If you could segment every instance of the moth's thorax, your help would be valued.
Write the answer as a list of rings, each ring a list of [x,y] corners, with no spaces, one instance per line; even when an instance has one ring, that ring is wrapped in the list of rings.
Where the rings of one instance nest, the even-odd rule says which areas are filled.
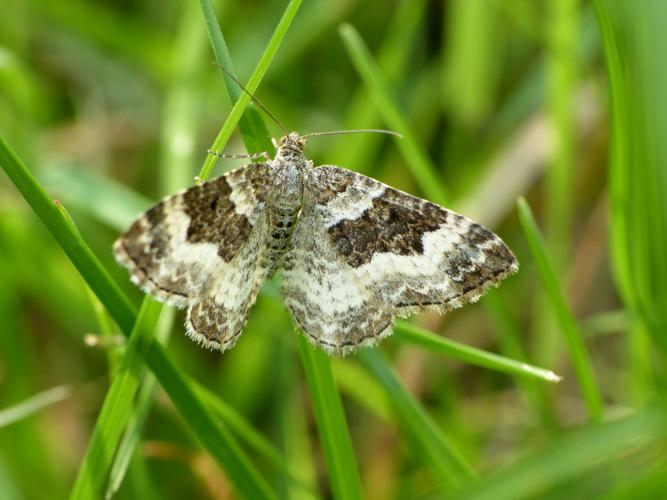
[[[292,234],[298,219],[302,204],[303,196],[303,182],[306,170],[311,167],[310,163],[303,154],[304,141],[293,133],[281,139],[275,158],[270,162],[273,169],[273,181],[271,185],[271,193],[268,200],[269,208],[270,256],[269,269],[271,274],[281,265],[283,256],[290,247]]]

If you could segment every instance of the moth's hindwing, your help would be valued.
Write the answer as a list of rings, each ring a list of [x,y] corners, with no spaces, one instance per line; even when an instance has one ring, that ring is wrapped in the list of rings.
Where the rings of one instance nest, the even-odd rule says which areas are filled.
[[[270,181],[270,170],[266,164],[251,164],[166,198],[139,217],[130,228],[114,245],[114,252],[118,261],[129,269],[132,280],[146,292],[165,302],[181,307],[189,307],[186,326],[191,337],[209,347],[223,349],[232,345],[244,323],[249,309],[266,274],[266,183]]]
[[[478,299],[486,290],[517,270],[518,264],[513,254],[500,238],[484,227],[460,215],[356,173],[333,166],[323,166],[309,171],[304,186],[304,205],[291,250],[286,259],[283,287],[285,303],[307,336],[331,352],[344,354],[361,345],[372,344],[390,333],[394,316],[404,317],[425,310],[446,311]]]

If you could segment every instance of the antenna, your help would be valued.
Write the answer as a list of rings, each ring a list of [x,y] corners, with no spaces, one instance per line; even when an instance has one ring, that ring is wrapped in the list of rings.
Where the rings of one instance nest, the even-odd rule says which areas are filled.
[[[250,92],[244,86],[235,75],[221,65],[216,62],[213,63],[219,67],[219,68],[239,86],[262,110],[280,127],[284,135],[288,134],[287,130],[284,126],[263,104]]]
[[[316,132],[305,134],[300,137],[305,138],[315,136],[338,135],[350,134],[359,133],[377,133],[391,135],[401,138],[403,138],[403,135],[397,132],[389,130],[379,129],[354,129],[352,130],[340,130],[336,131]]]

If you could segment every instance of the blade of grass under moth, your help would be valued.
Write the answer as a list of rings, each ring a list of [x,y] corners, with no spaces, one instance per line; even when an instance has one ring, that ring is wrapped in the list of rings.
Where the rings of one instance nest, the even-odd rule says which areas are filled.
[[[215,10],[211,0],[201,0],[201,8],[203,12],[209,38],[214,54],[217,63],[225,70],[221,71],[230,101],[234,103],[238,100],[243,92],[236,82],[225,71],[236,77],[230,54],[215,14]],[[246,148],[249,153],[266,152],[273,156],[274,150],[269,131],[252,101],[240,118],[238,124]]]
[[[361,486],[356,461],[339,394],[334,382],[328,355],[321,350],[311,346],[303,334],[298,336],[299,348],[317,425],[329,475],[329,481],[334,497],[339,500],[348,499],[362,499]]]
[[[120,487],[123,481],[132,460],[136,455],[136,449],[142,434],[145,422],[152,408],[157,382],[154,375],[144,368],[141,375],[141,384],[132,409],[132,413],[127,424],[113,460],[105,493],[105,498],[112,498]],[[172,308],[165,307],[155,326],[155,340],[164,345],[169,337],[172,329],[176,311]],[[144,468],[140,467],[133,477],[137,478],[139,474],[145,474]],[[141,477],[141,483],[149,482],[146,477]],[[135,460],[144,459],[138,456]]]
[[[124,429],[132,413],[133,401],[140,382],[146,355],[153,341],[154,330],[162,310],[161,304],[146,296],[143,302],[116,374],[106,395],[102,408],[98,417],[86,452],[80,466],[70,499],[84,499],[100,497],[108,477],[116,450]]]
[[[589,415],[592,420],[601,420],[603,409],[602,400],[591,362],[577,324],[568,306],[552,262],[547,252],[539,230],[528,204],[524,199],[520,198],[518,202],[519,217],[538,271],[539,277],[549,302],[568,347],[579,386],[586,403]]]
[[[32,174],[4,140],[0,137],[0,165],[65,252],[89,286],[105,306],[125,335],[129,336],[136,319],[135,309],[113,280],[86,243],[65,218]],[[226,429],[218,424],[193,390],[185,375],[181,373],[171,361],[162,347],[154,342],[149,349],[147,360],[149,366],[199,441],[226,472],[241,495],[250,498],[276,498],[274,494]]]
[[[286,477],[289,482],[312,495],[315,493],[310,491],[310,487],[301,480],[287,464],[283,455],[276,447],[259,432],[237,410],[207,388],[199,384],[194,384],[195,389],[201,398],[209,407],[236,435],[267,460],[278,471]]]
[[[254,94],[265,74],[303,0],[291,0],[287,6],[276,28],[250,78],[245,86],[249,93]],[[242,92],[232,108],[227,118],[210,148],[214,151],[222,151],[243,113],[251,100],[247,92]],[[199,174],[200,180],[207,180],[218,158],[213,155],[208,155]],[[224,66],[224,61],[217,62]]]
[[[473,469],[437,426],[433,420],[422,406],[409,392],[400,381],[378,350],[366,348],[359,351],[359,357],[362,362],[377,378],[384,387],[399,421],[407,436],[420,454],[420,460],[429,466],[444,489],[449,491],[466,481],[470,480],[476,476]]]
[[[429,158],[424,148],[417,141],[403,113],[392,97],[389,87],[358,32],[350,24],[344,24],[338,29],[342,39],[352,61],[367,87],[370,94],[388,126],[393,130],[402,134],[403,138],[396,138],[396,144],[401,151],[414,178],[422,192],[435,203],[444,204],[447,199],[446,193],[435,173],[436,169]]]
[[[404,321],[397,321],[395,328],[395,339],[401,341],[418,345],[432,352],[456,358],[475,365],[519,376],[537,379],[553,383],[559,382],[562,378],[551,371],[489,352],[462,344],[440,336],[434,333]]]

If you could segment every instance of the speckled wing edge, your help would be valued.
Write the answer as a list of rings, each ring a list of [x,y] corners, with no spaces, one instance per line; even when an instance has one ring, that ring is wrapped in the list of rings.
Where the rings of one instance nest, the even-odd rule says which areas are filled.
[[[261,249],[266,227],[265,203],[266,187],[271,177],[271,169],[265,164],[249,164],[219,177],[167,197],[137,218],[125,234],[114,243],[114,254],[119,263],[130,270],[130,279],[144,291],[167,303],[180,307],[188,307],[187,332],[193,339],[208,348],[223,350],[232,346],[247,318],[248,311],[265,276],[265,257]],[[240,279],[245,279],[244,286],[239,286]],[[205,318],[203,311],[211,315]]]

